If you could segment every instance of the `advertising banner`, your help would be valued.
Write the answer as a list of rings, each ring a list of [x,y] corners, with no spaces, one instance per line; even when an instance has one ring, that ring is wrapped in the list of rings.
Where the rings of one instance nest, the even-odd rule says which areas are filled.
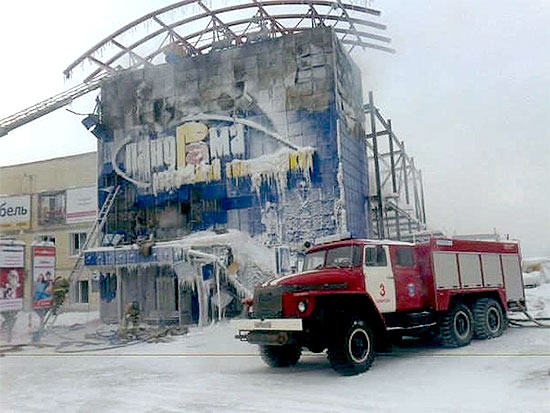
[[[9,230],[28,229],[30,228],[31,214],[31,199],[30,195],[21,196],[0,197],[0,230]]]
[[[0,268],[0,312],[7,311],[14,311],[22,310],[23,306],[23,289],[24,283],[23,268]]]
[[[53,192],[55,193],[39,194],[39,203],[38,220],[40,225],[56,225],[65,224],[66,216],[66,195],[65,191]]]
[[[33,262],[32,266],[33,272],[33,308],[47,308],[53,306],[53,283],[55,276],[55,258],[56,252],[55,247],[35,246],[32,249],[32,254]]]
[[[97,212],[97,187],[84,187],[82,188],[68,189],[66,195],[66,223],[71,224],[85,222],[95,220]]]
[[[0,312],[9,311],[15,311],[22,310],[23,306],[24,270],[24,245],[10,244],[0,244]]]

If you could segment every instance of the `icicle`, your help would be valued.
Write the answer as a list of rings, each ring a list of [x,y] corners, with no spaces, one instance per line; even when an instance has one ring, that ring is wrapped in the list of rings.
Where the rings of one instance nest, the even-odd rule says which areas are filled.
[[[347,213],[345,207],[345,195],[343,181],[343,169],[342,164],[340,161],[338,165],[337,180],[340,191],[340,197],[335,201],[334,206],[334,214],[337,221],[338,233],[344,233],[348,231],[347,224]]]
[[[208,319],[208,294],[200,269],[200,265],[195,265],[196,270],[195,275],[196,276],[195,281],[197,288],[197,292],[199,308],[199,327],[206,326]]]
[[[220,279],[220,269],[219,264],[218,266],[216,262],[215,268],[216,282],[217,292],[217,296],[218,316],[218,321],[221,321],[221,310],[222,312],[221,305],[221,300]]]
[[[250,176],[253,191],[259,194],[262,184],[266,183],[271,186],[275,182],[278,194],[284,199],[286,191],[287,179],[287,173],[291,170],[297,170],[302,172],[309,183],[312,169],[314,148],[306,147],[296,151],[288,149],[283,149],[273,154],[268,155],[264,155],[254,159],[244,160],[234,160],[226,165],[226,170],[227,176],[236,179],[237,183],[239,177]]]

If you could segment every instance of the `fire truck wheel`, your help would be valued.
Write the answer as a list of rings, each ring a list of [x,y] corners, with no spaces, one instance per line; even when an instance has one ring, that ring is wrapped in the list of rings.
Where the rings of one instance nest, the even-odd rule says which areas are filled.
[[[496,300],[489,298],[483,298],[478,300],[477,300],[473,307],[475,336],[479,339],[489,339],[502,335],[506,325],[501,306]]]
[[[260,352],[262,360],[270,367],[287,367],[296,365],[301,355],[302,350],[301,347],[294,345],[289,345],[277,346],[265,345],[260,347]]]
[[[467,345],[472,341],[474,333],[473,318],[472,312],[470,310],[465,304],[458,303],[448,311],[442,318],[440,328],[440,336],[443,346],[448,347],[458,347]]]
[[[374,348],[374,338],[372,330],[362,320],[354,320],[338,333],[334,341],[328,350],[328,357],[332,368],[341,375],[348,376],[359,374],[364,372],[369,369],[373,361],[375,355]]]

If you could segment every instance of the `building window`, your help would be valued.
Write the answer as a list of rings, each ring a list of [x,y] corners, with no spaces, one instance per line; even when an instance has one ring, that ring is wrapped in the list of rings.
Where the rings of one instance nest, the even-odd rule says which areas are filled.
[[[47,242],[55,244],[56,243],[56,239],[54,234],[35,234],[33,237],[33,241],[34,243],[38,243]]]
[[[78,282],[78,303],[88,303],[89,297],[89,284],[88,280],[83,280]]]
[[[87,235],[85,232],[80,232],[78,233],[70,233],[69,236],[69,254],[70,256],[74,256],[79,255],[82,251],[86,241]]]
[[[109,302],[116,298],[117,286],[117,279],[116,274],[112,273],[99,274],[99,287],[100,297],[102,301]]]

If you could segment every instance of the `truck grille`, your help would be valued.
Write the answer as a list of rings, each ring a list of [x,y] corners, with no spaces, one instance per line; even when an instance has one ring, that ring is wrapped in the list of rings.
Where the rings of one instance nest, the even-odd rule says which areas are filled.
[[[253,309],[254,317],[261,318],[274,317],[278,317],[282,316],[282,302],[281,298],[282,294],[282,288],[278,286],[266,287],[257,288],[254,294]]]

